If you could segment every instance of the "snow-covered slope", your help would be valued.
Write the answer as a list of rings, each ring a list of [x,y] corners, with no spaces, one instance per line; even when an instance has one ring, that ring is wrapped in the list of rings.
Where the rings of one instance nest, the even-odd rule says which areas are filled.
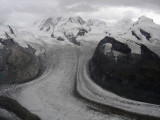
[[[90,28],[89,26],[82,18],[78,17],[51,17],[53,18],[48,18],[43,20],[43,21],[36,23],[35,26],[36,27],[41,31],[42,31],[48,34],[48,36],[49,36],[56,39],[60,41],[65,41],[69,40],[71,42],[75,44],[79,44],[76,41],[76,37],[78,36],[82,36],[86,34],[89,30],[90,32]]]
[[[107,26],[105,22],[97,19],[89,19],[87,22],[87,23],[90,27],[91,28],[91,32],[97,33],[98,32],[103,32],[101,33],[105,32],[106,29],[107,31]]]
[[[109,24],[109,26],[108,35],[115,36],[121,36],[122,35],[132,27],[133,23],[134,22],[130,19],[127,18],[123,19],[122,19],[116,22],[117,23]]]
[[[38,44],[42,44],[42,42],[46,42],[53,43],[58,42],[62,44],[73,44],[80,45],[81,41],[98,42],[101,40],[106,36],[110,36],[118,39],[124,41],[129,41],[146,44],[153,45],[159,45],[160,43],[160,26],[154,23],[152,19],[142,16],[134,23],[129,19],[124,19],[112,24],[106,23],[103,21],[96,19],[85,20],[80,17],[52,17],[44,19],[34,23],[34,25],[30,27],[26,28],[16,28],[0,24],[0,38],[5,38],[3,39],[10,37],[12,38],[22,46],[27,47],[26,43],[33,42],[37,43]]]
[[[124,41],[124,40],[141,43],[147,44],[151,44],[155,45],[160,44],[160,26],[154,23],[152,19],[142,16],[135,23],[130,19],[123,19],[115,23],[106,23],[103,21],[96,19],[85,20],[80,17],[57,17],[47,18],[38,22],[35,23],[34,28],[35,30],[39,30],[35,32],[38,33],[40,32],[41,36],[42,34],[46,36],[50,39],[55,39],[61,41],[76,43],[76,44],[82,41],[94,41],[98,42],[106,36],[109,36],[120,39]]]
[[[9,26],[2,24],[0,24],[0,38],[4,39],[12,37],[12,38],[16,36],[15,30],[16,32],[15,28],[12,28],[12,27],[8,25]]]
[[[125,39],[129,39],[137,42],[148,44],[158,44],[159,46],[160,42],[160,26],[154,23],[152,19],[151,19],[143,16],[139,18],[138,21],[135,22],[129,30],[124,33],[121,37]]]
[[[60,41],[69,41],[75,44],[79,44],[79,42],[83,40],[88,41],[95,40],[99,41],[106,36],[105,30],[106,32],[107,30],[107,28],[106,23],[100,20],[95,20],[97,19],[91,20],[85,20],[80,17],[51,17],[53,18],[48,18],[41,21],[39,21],[34,24],[34,28],[39,30],[40,31],[45,33],[46,35],[47,36]]]
[[[90,29],[86,22],[81,18],[79,17],[73,17],[65,18],[61,17],[58,17],[54,18],[49,18],[45,20],[42,23],[41,21],[41,25],[38,26],[40,30],[45,31],[50,33],[54,33],[53,34],[57,32],[74,32],[75,35],[77,35],[76,30],[80,30],[78,29],[82,28],[88,31]]]
[[[10,39],[10,38],[17,42],[20,46],[28,48],[26,47],[28,47],[26,43],[24,43],[26,42],[20,39],[19,38],[19,33],[17,29],[8,25],[2,24],[0,24],[0,39],[7,40],[5,39]]]
[[[87,41],[98,42],[106,36],[108,32],[106,32],[110,30],[107,28],[109,28],[107,24],[103,21],[96,19],[89,19],[87,22],[87,23],[90,27],[90,31],[86,34],[83,36],[79,36],[77,39],[80,41],[84,41],[82,40]]]
[[[109,36],[120,39],[120,40],[124,41],[128,40],[134,42],[149,44],[156,44],[156,45],[160,44],[160,26],[154,23],[153,20],[146,17],[142,16],[134,23],[129,19],[124,19],[112,24],[96,19],[85,20],[80,17],[52,17],[44,19],[34,23],[35,24],[31,27],[25,28],[16,28],[1,24],[0,27],[0,38],[5,38],[10,37],[14,39],[16,41],[23,46],[27,47],[28,46],[24,43],[27,42],[35,42],[39,44],[43,41],[52,43],[60,41],[64,44],[73,44],[80,45],[80,42],[85,41],[95,42],[99,42],[101,40],[106,36]]]

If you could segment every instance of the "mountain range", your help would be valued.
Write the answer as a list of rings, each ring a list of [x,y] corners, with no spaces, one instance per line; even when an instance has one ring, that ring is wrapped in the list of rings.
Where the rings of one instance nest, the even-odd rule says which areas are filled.
[[[91,41],[98,42],[106,36],[109,36],[114,37],[120,39],[124,41],[128,40],[140,43],[151,44],[160,44],[160,25],[155,24],[152,19],[142,16],[135,22],[132,21],[128,19],[124,19],[119,21],[116,23],[112,24],[108,24],[103,21],[96,19],[85,20],[80,17],[52,17],[37,21],[31,27],[23,28],[17,28],[7,25],[1,24],[0,27],[0,38],[4,38],[4,39],[9,37],[14,39],[23,46],[26,46],[24,41],[29,42],[29,41],[34,42],[32,41],[39,43],[40,41],[36,39],[40,39],[45,38],[45,40],[50,42],[55,41],[60,41],[63,43],[71,44],[75,44],[79,46],[81,41]]]

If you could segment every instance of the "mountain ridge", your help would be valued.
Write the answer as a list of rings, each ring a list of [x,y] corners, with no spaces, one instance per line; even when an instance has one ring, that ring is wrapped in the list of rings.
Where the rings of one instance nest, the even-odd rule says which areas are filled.
[[[80,42],[87,41],[98,42],[104,38],[106,36],[110,36],[118,39],[124,41],[130,41],[139,43],[148,44],[159,45],[160,43],[160,26],[154,23],[153,20],[144,16],[140,17],[137,21],[133,23],[130,19],[123,19],[114,24],[107,24],[106,22],[96,19],[91,19],[85,20],[82,18],[78,16],[74,17],[66,17],[60,16],[62,17],[49,17],[34,23],[35,24],[31,27],[25,28],[15,28],[7,26],[9,27],[3,27],[6,25],[0,25],[0,30],[1,38],[6,38],[6,34],[7,35],[16,40],[23,46],[27,47],[27,45],[21,41],[21,39],[28,42],[32,41],[36,42],[40,44],[40,41],[36,40],[39,39],[44,39],[48,42],[59,41],[64,44],[73,44],[80,45]]]

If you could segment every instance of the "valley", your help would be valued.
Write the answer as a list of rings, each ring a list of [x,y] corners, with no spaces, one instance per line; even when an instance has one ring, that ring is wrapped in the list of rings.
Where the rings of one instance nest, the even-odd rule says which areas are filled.
[[[8,57],[2,55],[1,68],[0,77],[4,77],[4,70],[7,73],[14,71],[21,67],[21,71],[16,72],[14,77],[6,78],[9,80],[0,85],[0,96],[9,98],[17,101],[10,104],[18,104],[20,109],[26,109],[25,112],[33,117],[26,119],[29,120],[78,120],[124,120],[141,120],[160,119],[160,105],[139,101],[129,99],[112,91],[103,88],[101,84],[97,84],[94,80],[99,80],[98,82],[104,81],[105,77],[99,75],[93,70],[91,72],[89,64],[92,58],[98,59],[94,64],[99,60],[100,62],[94,69],[101,71],[101,69],[108,63],[105,63],[109,58],[110,66],[105,68],[107,71],[120,66],[112,66],[112,62],[116,61],[125,62],[129,59],[131,63],[139,60],[138,57],[132,56],[134,54],[141,56],[143,61],[153,59],[158,67],[158,70],[153,63],[153,70],[157,71],[149,76],[159,76],[156,74],[159,69],[159,60],[160,52],[159,45],[160,27],[154,23],[151,19],[142,16],[136,23],[124,22],[119,25],[119,29],[116,30],[116,26],[110,26],[110,27],[103,22],[98,20],[91,20],[87,22],[79,17],[71,17],[67,18],[59,17],[57,18],[48,18],[36,23],[32,28],[23,28],[19,29],[11,26],[2,25],[0,31],[1,39],[0,50],[8,50],[5,41],[7,44],[7,39],[12,39],[14,43],[10,54],[6,53],[11,59],[8,63]],[[0,110],[0,118],[7,120],[19,120],[24,119],[20,116],[18,116],[14,110],[9,110],[2,107]],[[16,74],[19,76],[18,80],[24,80],[24,82],[12,82],[17,79]],[[124,29],[122,26],[127,23],[129,24]],[[13,53],[15,45],[18,49]],[[12,64],[15,68],[7,67]],[[122,68],[123,70],[127,69],[129,72],[130,68]],[[127,86],[129,82],[122,82]],[[107,55],[112,57],[104,59]],[[96,57],[102,52],[102,56]],[[111,37],[116,40],[110,41]],[[33,69],[26,69],[28,66]],[[157,94],[159,89],[157,87],[156,89]],[[148,47],[141,48],[143,45]],[[3,63],[6,63],[4,68]],[[96,76],[94,79],[92,75]],[[114,88],[117,89],[119,85]],[[1,102],[3,105],[3,98]],[[37,73],[41,70],[40,74]],[[2,80],[5,81],[6,77]],[[32,59],[30,61],[30,55]]]

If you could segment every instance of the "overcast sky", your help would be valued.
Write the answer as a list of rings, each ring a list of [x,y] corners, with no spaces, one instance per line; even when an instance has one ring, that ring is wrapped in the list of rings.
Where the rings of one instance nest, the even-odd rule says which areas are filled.
[[[5,23],[16,26],[26,26],[32,23],[36,20],[40,18],[54,16],[81,16],[81,17],[86,19],[91,18],[99,19],[111,22],[114,21],[120,20],[124,18],[130,18],[135,20],[141,16],[143,15],[152,18],[156,23],[160,24],[160,0],[0,0],[0,23]]]

